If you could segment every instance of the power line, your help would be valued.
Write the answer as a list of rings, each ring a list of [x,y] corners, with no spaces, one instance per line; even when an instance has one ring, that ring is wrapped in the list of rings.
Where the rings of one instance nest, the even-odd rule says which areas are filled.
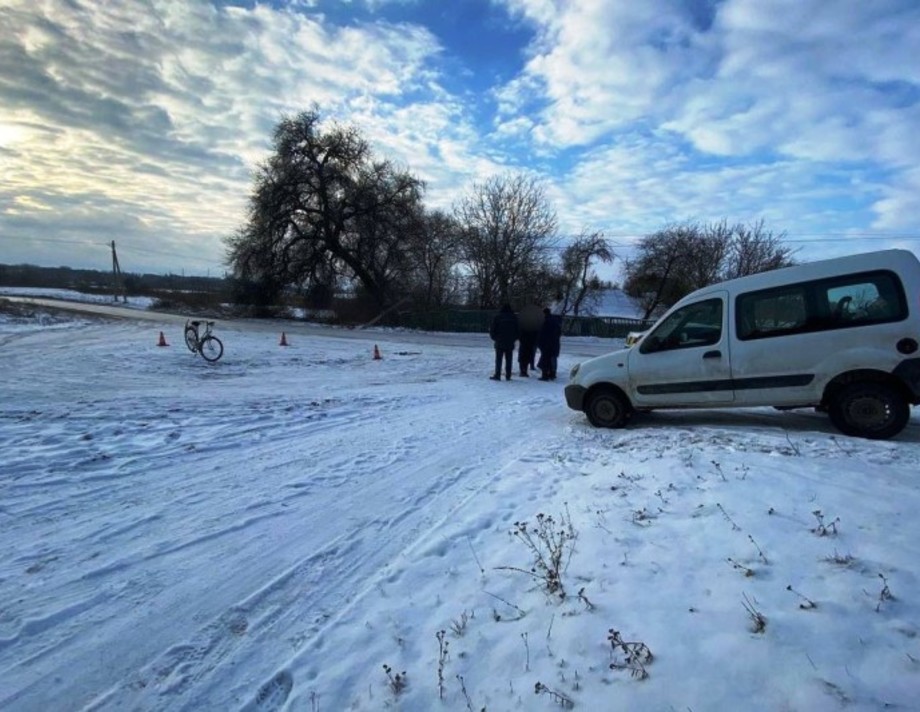
[[[198,257],[148,248],[139,247],[129,244],[122,243],[122,250],[125,251],[164,257],[169,257],[187,261],[195,261],[210,264],[218,264],[217,262],[203,257]]]
[[[166,258],[185,264],[192,263],[196,272],[206,269],[210,273],[212,269],[218,274],[226,270],[226,265],[222,261],[174,252],[136,246],[129,243],[122,243],[118,246],[123,254],[140,254]],[[42,243],[60,245],[77,245],[87,247],[100,247],[107,250],[111,249],[111,242],[100,242],[96,239],[79,240],[62,238],[28,238],[27,242],[34,243]]]
[[[783,242],[803,242],[807,243],[838,242],[842,239],[855,239],[863,241],[876,241],[881,240],[892,241],[896,240],[905,241],[911,241],[920,240],[920,236],[914,235],[895,235],[889,236],[867,235],[848,233],[833,237],[791,238],[783,238]]]
[[[165,257],[179,258],[185,260],[191,260],[209,262],[208,258],[203,258],[181,254],[176,252],[172,252],[136,246],[130,243],[121,242],[119,245],[123,252],[126,251]],[[94,239],[77,240],[69,239],[30,238],[26,241],[53,244],[68,244],[88,246],[99,246],[109,250],[111,242],[99,242]]]
[[[67,244],[90,245],[98,244],[105,247],[109,247],[109,243],[99,243],[89,239],[83,240],[55,239],[43,238],[28,238],[28,242],[38,242],[56,244]]]
[[[837,243],[849,240],[872,241],[920,241],[920,235],[899,234],[883,235],[875,233],[820,233],[821,236],[805,237],[783,237],[777,236],[782,243],[808,244]],[[635,243],[624,243],[605,236],[604,241],[614,247],[629,249],[637,247]],[[654,234],[654,232],[647,235],[617,235],[618,238],[630,237],[636,240],[641,240]]]
[[[822,233],[822,237],[781,237],[777,235],[781,242],[838,242],[842,240],[851,239],[874,241],[895,241],[899,240],[908,241],[915,241],[920,240],[920,235],[888,235],[849,233]],[[656,233],[650,233],[645,235],[635,234],[628,235],[622,234],[615,239],[607,236],[601,237],[604,241],[616,247],[632,247],[635,243],[620,242],[616,240],[628,237],[638,240],[654,235]]]

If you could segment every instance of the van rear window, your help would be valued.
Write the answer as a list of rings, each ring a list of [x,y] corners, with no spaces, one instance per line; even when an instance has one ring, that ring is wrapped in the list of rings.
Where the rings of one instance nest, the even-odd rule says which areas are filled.
[[[806,282],[742,294],[736,298],[736,328],[739,339],[744,340],[837,329],[898,321],[907,318],[907,304],[901,282],[892,271],[875,271]]]

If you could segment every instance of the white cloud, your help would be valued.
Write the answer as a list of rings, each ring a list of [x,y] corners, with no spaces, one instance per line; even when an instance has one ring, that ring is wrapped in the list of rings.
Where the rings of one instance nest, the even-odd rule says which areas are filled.
[[[130,221],[153,234],[174,236],[170,247],[178,256],[205,253],[218,264],[224,251],[219,241],[240,223],[248,191],[248,169],[265,154],[272,128],[282,114],[304,110],[317,101],[324,113],[347,116],[349,103],[370,97],[395,99],[410,92],[428,92],[433,80],[425,64],[440,49],[436,40],[421,27],[382,24],[336,28],[323,23],[323,19],[265,6],[217,8],[208,3],[163,0],[110,3],[27,0],[7,3],[0,11],[2,55],[15,62],[15,73],[7,66],[0,81],[0,120],[3,126],[5,177],[1,198],[16,204],[19,218],[27,205],[51,205],[61,212],[60,226],[80,223],[84,212],[96,211],[101,241],[126,234],[117,227]],[[22,240],[37,237],[38,223],[21,219],[14,224],[0,211],[0,224]]]
[[[876,217],[872,227],[877,229],[899,231],[916,234],[920,191],[920,167],[914,166],[899,173],[894,182],[886,187],[883,198],[879,199],[874,206]]]
[[[676,83],[696,72],[704,72],[710,61],[708,52],[683,3],[675,1],[651,3],[615,2],[596,0],[574,3],[539,0],[507,0],[511,10],[537,25],[539,34],[525,72],[528,78],[541,87],[544,94],[543,127],[538,135],[547,142],[565,145],[588,144],[630,123],[661,112],[670,103],[669,92]],[[505,98],[514,101],[513,92]]]
[[[912,225],[916,231],[920,200],[912,167],[920,164],[920,144],[916,140],[920,91],[920,6],[913,0],[834,0],[742,0],[641,3],[601,0],[571,3],[560,0],[505,0],[505,4],[539,31],[525,73],[498,93],[504,126],[517,126],[517,116],[538,105],[532,135],[547,147],[559,151],[585,145],[591,148],[561,191],[585,218],[601,219],[610,214],[635,216],[626,222],[647,229],[655,216],[676,218],[750,212],[757,207],[789,221],[789,226],[836,223],[828,202],[847,203],[843,188],[810,209],[805,205],[827,173],[849,174],[867,189],[853,192],[849,219],[858,219],[859,205],[874,206],[876,226]],[[620,143],[637,128],[674,134],[669,146],[687,140],[695,152],[681,148],[673,155],[689,163],[671,173],[654,172],[654,153],[624,164],[636,147]],[[688,165],[709,156],[744,162],[743,180],[771,180],[739,206],[736,167],[699,172]],[[580,202],[573,185],[598,199]]]
[[[478,130],[467,117],[462,101],[439,95],[439,100],[425,103],[419,102],[403,106],[385,102],[368,100],[353,108],[349,120],[360,126],[363,133],[379,152],[406,167],[427,183],[426,204],[434,208],[448,209],[466,190],[473,180],[503,171],[502,157],[491,157],[483,147]]]
[[[680,219],[773,219],[786,230],[920,229],[920,146],[914,137],[920,121],[920,6],[913,0],[722,0],[663,0],[648,4],[629,0],[492,0],[535,31],[521,74],[483,96],[445,91],[441,67],[462,65],[462,58],[444,56],[446,47],[422,25],[376,21],[335,26],[315,0],[296,0],[285,5],[217,6],[205,0],[127,0],[112,4],[88,0],[0,0],[0,157],[5,171],[0,190],[0,233],[10,242],[53,232],[64,239],[107,241],[135,234],[175,255],[222,261],[221,239],[242,220],[252,166],[265,155],[279,116],[318,105],[324,116],[358,125],[380,154],[400,162],[428,182],[431,207],[448,207],[476,180],[511,169],[536,171],[545,177],[564,225],[573,233],[590,224],[623,234],[642,233]]]
[[[683,2],[638,3],[597,0],[575,3],[545,0],[506,0],[509,8],[538,26],[538,36],[525,75],[500,93],[503,111],[510,114],[543,91],[542,138],[564,146],[591,143],[638,120],[664,126],[687,135],[702,150],[736,155],[769,147],[807,158],[819,158],[833,150],[842,158],[860,157],[858,135],[866,112],[892,104],[890,83],[920,84],[920,64],[914,49],[920,45],[920,6],[910,0],[815,2],[789,2],[785,0],[728,0],[713,8],[712,24],[704,26]],[[827,146],[804,149],[815,144],[817,134]]]
[[[918,82],[920,64],[910,50],[919,42],[920,6],[897,3],[798,3],[731,0],[722,7],[714,27],[723,53],[717,74],[694,82],[692,95],[666,126],[687,135],[701,149],[709,149],[714,135],[721,134],[720,144],[735,155],[767,149],[807,160],[887,160],[890,156],[880,153],[871,116],[878,110],[888,111],[887,126],[913,121],[910,112],[896,110],[892,88],[879,82]],[[903,144],[896,152],[917,154],[915,141]],[[903,30],[896,29],[897,4],[902,8]]]
[[[571,234],[586,225],[604,230],[611,239],[624,246],[670,223],[689,221],[709,222],[723,220],[748,223],[763,218],[770,229],[776,232],[786,231],[792,238],[830,232],[842,235],[851,227],[847,215],[838,215],[826,207],[842,199],[869,204],[878,197],[880,186],[864,177],[858,182],[851,179],[856,175],[846,171],[817,173],[803,170],[796,160],[726,162],[701,160],[689,154],[674,136],[666,133],[660,135],[622,134],[616,141],[588,152],[565,180],[554,187],[553,196],[557,204],[569,207],[561,215],[564,230]]]
[[[374,11],[388,5],[416,5],[423,0],[364,0],[364,2],[370,10]]]

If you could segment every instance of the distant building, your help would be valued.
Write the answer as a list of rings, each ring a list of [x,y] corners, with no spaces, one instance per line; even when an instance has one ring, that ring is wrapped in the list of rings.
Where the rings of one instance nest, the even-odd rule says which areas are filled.
[[[627,295],[621,289],[610,289],[604,291],[598,304],[592,311],[592,316],[603,317],[616,317],[634,319],[643,319],[644,310],[636,304],[635,300]]]

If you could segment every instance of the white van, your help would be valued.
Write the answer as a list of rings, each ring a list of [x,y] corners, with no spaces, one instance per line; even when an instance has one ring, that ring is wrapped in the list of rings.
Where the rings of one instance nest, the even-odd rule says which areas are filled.
[[[885,250],[804,264],[715,284],[688,295],[666,312],[635,346],[586,361],[574,367],[564,393],[569,407],[583,412],[596,427],[622,427],[634,413],[658,408],[774,406],[779,408],[814,407],[828,413],[833,424],[844,434],[875,439],[889,438],[900,432],[909,421],[911,404],[920,404],[920,260],[907,250]]]

